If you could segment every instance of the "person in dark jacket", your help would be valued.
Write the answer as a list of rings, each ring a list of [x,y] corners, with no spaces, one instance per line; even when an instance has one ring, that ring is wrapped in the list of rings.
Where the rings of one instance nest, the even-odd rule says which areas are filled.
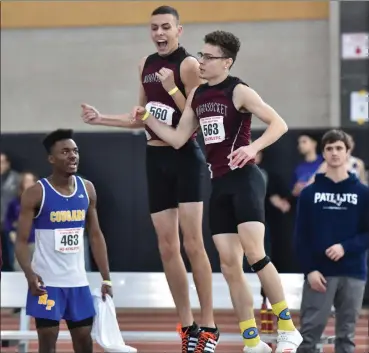
[[[299,348],[297,353],[310,353],[315,352],[315,348],[326,326],[333,305],[336,311],[336,332],[335,353],[354,353],[355,345],[354,340],[356,323],[361,309],[367,275],[367,251],[369,247],[369,188],[361,183],[357,177],[347,171],[346,164],[349,147],[349,140],[347,134],[339,130],[331,130],[324,135],[322,141],[323,156],[327,164],[326,174],[317,174],[314,183],[304,189],[299,197],[295,233],[295,242],[296,250],[301,267],[306,279],[304,284],[301,308],[301,333],[303,337],[303,342]]]

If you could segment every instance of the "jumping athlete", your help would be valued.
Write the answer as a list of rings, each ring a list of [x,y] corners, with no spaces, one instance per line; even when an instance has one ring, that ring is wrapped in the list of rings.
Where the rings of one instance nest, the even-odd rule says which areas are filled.
[[[25,190],[22,196],[15,250],[17,259],[27,279],[29,287],[26,307],[27,315],[34,317],[37,329],[40,353],[55,353],[60,320],[65,319],[71,334],[74,352],[79,353],[93,353],[93,346],[90,334],[95,313],[93,302],[85,269],[84,254],[84,232],[86,223],[93,256],[102,277],[101,293],[104,299],[106,295],[112,296],[112,291],[105,240],[100,228],[96,210],[96,193],[92,183],[76,175],[79,162],[78,148],[72,137],[72,130],[56,130],[47,136],[43,143],[48,153],[48,160],[52,167],[52,175],[40,180],[33,186]],[[35,251],[31,263],[28,240],[33,224],[35,231]]]
[[[201,77],[208,82],[192,90],[187,100],[186,106],[177,128],[163,125],[145,107],[134,107],[132,114],[138,120],[142,121],[159,136],[178,150],[196,130],[201,127],[206,149],[207,161],[212,179],[212,191],[209,209],[210,227],[220,258],[222,272],[229,286],[232,302],[236,312],[245,347],[244,352],[270,353],[272,349],[260,340],[254,316],[252,295],[246,285],[242,267],[243,253],[245,253],[253,271],[259,276],[262,286],[272,305],[273,311],[278,318],[278,344],[276,353],[295,352],[302,339],[292,321],[278,273],[264,250],[264,209],[265,187],[262,174],[253,161],[258,152],[278,140],[287,130],[286,124],[276,111],[263,101],[258,94],[238,78],[229,76],[229,71],[235,60],[240,47],[239,39],[229,32],[218,31],[205,35],[205,45],[199,56]],[[250,144],[250,129],[252,113],[269,126],[263,135]]]
[[[182,326],[179,330],[182,340],[182,353],[193,352],[213,352],[220,336],[214,322],[212,303],[212,273],[209,259],[204,247],[202,232],[203,206],[203,181],[206,175],[205,159],[193,133],[179,149],[174,149],[141,122],[132,122],[131,114],[112,116],[100,114],[96,109],[88,105],[83,105],[82,117],[85,122],[90,124],[132,128],[145,127],[147,139],[146,164],[150,213],[157,234],[161,258],[164,270]],[[186,98],[193,88],[202,82],[199,76],[199,62],[193,57],[179,44],[179,38],[182,32],[178,13],[173,7],[163,6],[153,11],[151,18],[151,37],[158,51],[142,60],[139,65],[140,88],[139,95],[139,104],[145,107],[165,125],[177,127],[186,103]],[[190,262],[201,308],[201,318],[200,327],[195,323],[191,309],[186,269],[180,251],[179,224],[183,234],[183,245]]]

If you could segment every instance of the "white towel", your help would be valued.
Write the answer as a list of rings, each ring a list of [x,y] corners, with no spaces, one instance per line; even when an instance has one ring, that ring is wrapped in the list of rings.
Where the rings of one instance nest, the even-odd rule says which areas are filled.
[[[120,352],[121,353],[137,353],[136,349],[125,344],[117,320],[115,306],[112,298],[108,295],[106,295],[106,300],[103,302],[100,288],[96,288],[92,293],[93,297],[96,314],[94,318],[92,330],[92,336],[99,345],[103,348],[106,353]]]

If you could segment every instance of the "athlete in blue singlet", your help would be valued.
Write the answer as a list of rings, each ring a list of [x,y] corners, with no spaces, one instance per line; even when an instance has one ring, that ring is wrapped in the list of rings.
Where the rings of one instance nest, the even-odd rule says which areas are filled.
[[[66,320],[72,339],[75,353],[93,353],[92,339],[90,335],[95,311],[84,264],[84,231],[86,222],[91,247],[94,258],[103,280],[101,289],[103,297],[107,294],[112,295],[109,268],[105,240],[100,228],[96,210],[96,193],[92,183],[76,175],[79,161],[78,147],[72,138],[73,130],[55,130],[44,139],[44,146],[49,154],[48,158],[53,170],[50,177],[39,180],[36,185],[26,190],[22,196],[17,238],[16,243],[16,256],[29,284],[26,309],[27,314],[35,318],[38,335],[40,353],[55,353],[60,319]],[[33,223],[35,228],[35,252],[31,263],[28,248],[28,238]]]

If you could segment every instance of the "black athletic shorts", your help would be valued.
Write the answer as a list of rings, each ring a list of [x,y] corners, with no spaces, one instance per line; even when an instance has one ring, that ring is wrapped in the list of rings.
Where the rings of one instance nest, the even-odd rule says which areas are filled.
[[[93,324],[93,317],[92,317],[78,321],[66,320],[67,326],[69,330],[75,329],[76,328],[92,326]],[[35,318],[35,325],[37,329],[47,328],[58,327],[60,323],[59,322],[59,321],[47,319],[39,318]]]
[[[146,168],[148,184],[149,204],[151,214],[159,212],[168,209],[177,208],[179,203],[202,202],[204,197],[203,192],[204,186],[204,180],[206,173],[206,164],[204,155],[196,140],[190,140],[181,148],[177,150],[169,146],[153,146],[147,145],[146,164]]]
[[[264,205],[266,192],[266,187],[264,179],[260,170],[256,165],[247,165],[242,168],[231,171],[220,177],[212,179],[212,191],[210,199],[209,210],[210,229],[212,235],[228,233],[237,233],[237,226],[242,223],[252,221],[265,223],[265,209]]]

